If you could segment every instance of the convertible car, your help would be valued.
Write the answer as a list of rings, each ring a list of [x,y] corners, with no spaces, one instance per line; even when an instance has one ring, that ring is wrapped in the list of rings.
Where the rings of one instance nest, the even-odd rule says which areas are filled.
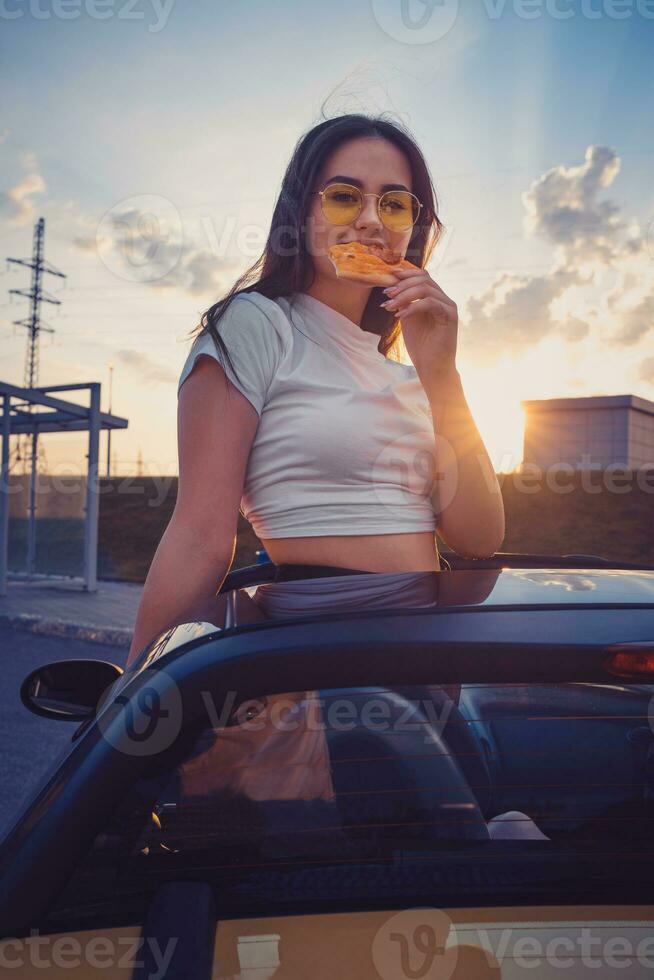
[[[0,848],[0,968],[15,978],[40,977],[46,964],[55,976],[266,980],[448,978],[654,976],[654,569],[583,556],[498,555],[484,561],[451,557],[442,572],[317,574],[275,581],[275,566],[266,562],[230,572],[217,595],[150,643],[126,669],[108,662],[69,660],[41,666],[24,680],[20,696],[28,710],[71,724],[71,740],[16,819]]]

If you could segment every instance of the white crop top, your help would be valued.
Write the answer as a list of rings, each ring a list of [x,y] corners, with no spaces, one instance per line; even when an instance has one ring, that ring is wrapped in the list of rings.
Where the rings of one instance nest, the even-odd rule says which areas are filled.
[[[437,521],[430,497],[435,488],[436,452],[430,404],[414,366],[389,359],[378,351],[379,338],[305,292],[272,300],[254,292],[237,294],[217,325],[238,373],[237,379],[223,355],[226,376],[254,406],[260,419],[247,465],[240,509],[260,539],[309,536],[379,534],[435,531]],[[200,353],[207,353],[220,361],[211,335],[195,338],[179,378],[178,392]]]

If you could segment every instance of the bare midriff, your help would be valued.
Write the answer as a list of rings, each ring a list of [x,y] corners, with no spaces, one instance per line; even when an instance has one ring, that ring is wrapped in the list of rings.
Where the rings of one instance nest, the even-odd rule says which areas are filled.
[[[290,538],[260,539],[270,559],[276,564],[318,564],[376,572],[440,571],[440,564],[434,531],[419,532],[364,535],[294,537]]]

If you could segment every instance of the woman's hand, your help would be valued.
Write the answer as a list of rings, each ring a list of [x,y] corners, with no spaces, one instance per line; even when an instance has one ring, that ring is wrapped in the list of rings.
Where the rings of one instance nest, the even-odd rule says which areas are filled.
[[[421,380],[426,387],[430,381],[456,373],[456,354],[457,348],[458,314],[456,303],[451,300],[425,270],[396,269],[392,272],[400,281],[395,285],[384,290],[389,299],[381,306],[396,311],[401,323],[402,332],[408,353]]]

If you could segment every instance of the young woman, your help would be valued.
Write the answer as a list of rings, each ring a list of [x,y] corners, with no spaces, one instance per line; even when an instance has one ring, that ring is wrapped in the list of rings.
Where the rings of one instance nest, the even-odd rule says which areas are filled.
[[[240,507],[283,578],[304,564],[329,573],[438,571],[440,567],[435,531],[454,551],[473,558],[493,555],[504,538],[504,515],[501,492],[492,465],[466,402],[456,364],[458,308],[424,268],[442,231],[428,168],[414,140],[402,127],[383,118],[355,114],[334,118],[318,124],[300,139],[284,176],[264,254],[204,316],[180,377],[178,392],[179,484],[175,510],[154,557],[143,591],[128,663],[161,631],[182,619],[185,610],[218,591],[232,563]],[[396,273],[397,285],[389,290],[337,277],[327,251],[331,245],[356,241],[387,246],[417,267]],[[412,364],[402,363],[397,355],[401,335]]]

